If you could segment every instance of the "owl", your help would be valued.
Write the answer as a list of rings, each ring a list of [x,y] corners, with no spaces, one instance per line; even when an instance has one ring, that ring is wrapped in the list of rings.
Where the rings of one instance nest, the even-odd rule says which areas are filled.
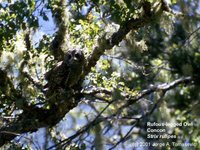
[[[79,80],[82,73],[85,61],[84,55],[82,51],[80,50],[72,49],[74,50],[69,50],[64,57],[64,59],[63,61],[58,63],[56,67],[55,67],[51,70],[45,74],[45,78],[48,82],[47,87],[48,87],[48,91],[50,91],[50,92],[60,88],[64,89],[69,88],[70,88],[76,84]]]

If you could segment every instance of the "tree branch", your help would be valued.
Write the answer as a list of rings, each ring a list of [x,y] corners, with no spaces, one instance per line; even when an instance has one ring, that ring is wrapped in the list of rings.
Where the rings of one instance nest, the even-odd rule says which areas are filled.
[[[90,127],[94,126],[99,123],[103,121],[105,119],[100,118],[103,113],[112,103],[113,102],[111,102],[107,104],[103,109],[96,117],[95,119],[82,128],[73,135],[57,144],[52,146],[47,149],[48,150],[50,150],[56,147],[59,148],[61,148],[65,145],[67,145],[71,143],[71,141],[81,134],[85,132],[90,129]]]
[[[101,55],[103,55],[105,51],[113,48],[114,46],[119,44],[131,30],[136,30],[149,24],[150,22],[151,24],[153,20],[158,20],[163,11],[167,11],[165,5],[165,3],[161,3],[161,5],[160,9],[155,12],[151,12],[151,16],[148,12],[147,14],[142,14],[144,15],[139,18],[133,19],[135,18],[133,18],[122,24],[118,31],[113,34],[110,39],[106,39],[104,34],[99,40],[98,45],[94,48],[92,53],[88,59],[88,62],[85,67],[85,71],[83,75],[83,77],[89,73],[92,67],[94,67],[99,59]],[[144,5],[150,2],[144,2],[143,6]],[[149,12],[149,10],[144,10],[147,11]],[[150,8],[145,8],[148,9]]]
[[[17,117],[15,121],[9,123],[9,125],[0,128],[0,146],[4,145],[4,144],[13,139],[18,135],[23,133],[30,132],[34,132],[38,130],[39,128],[44,127],[51,127],[53,126],[61,120],[65,115],[68,112],[78,104],[78,101],[75,101],[74,98],[76,96],[72,96],[72,98],[70,94],[69,95],[66,99],[61,99],[58,105],[57,105],[50,109],[46,109],[37,107],[33,105],[29,105],[25,103],[22,108],[23,112]],[[63,95],[60,96],[63,98]]]
[[[17,119],[9,124],[9,125],[0,129],[0,146],[4,145],[7,142],[15,138],[19,134],[27,132],[32,132],[36,131],[40,127],[52,126],[59,122],[64,116],[68,112],[73,108],[76,107],[81,97],[80,98],[79,92],[74,92],[75,89],[69,90],[62,93],[59,89],[55,89],[57,94],[52,97],[57,100],[55,106],[48,110],[49,109],[40,108],[33,105],[29,105],[25,103],[23,107],[22,106],[23,113],[19,115]],[[140,18],[135,19],[131,19],[124,23],[116,33],[114,33],[110,39],[102,38],[102,40],[99,40],[99,45],[95,47],[92,54],[88,59],[88,63],[86,64],[84,74],[83,72],[82,79],[91,71],[91,68],[95,66],[100,57],[106,50],[110,49],[116,45],[118,45],[130,30],[136,30],[141,27],[143,27],[148,24],[152,22],[152,20],[157,19],[163,10],[162,9],[151,16],[145,14]],[[52,43],[51,48],[53,52],[51,53],[54,55],[55,59],[62,60],[63,54],[63,45],[67,29],[66,21],[61,19],[65,19],[67,18],[62,18],[65,13],[64,5],[65,1],[61,0],[60,3],[61,8],[58,8],[57,12],[54,13],[55,16],[60,14],[59,21],[59,28],[57,33]],[[190,79],[184,79],[186,80],[181,80],[167,86],[154,88],[150,90],[145,91],[136,99],[139,99],[144,96],[160,88],[164,88],[163,90],[171,89],[178,84],[188,81],[188,83]],[[84,129],[80,132],[87,130],[90,126]],[[135,101],[129,101],[130,105]],[[92,121],[95,125],[96,120]],[[20,98],[24,98],[20,96]],[[15,98],[18,99],[18,97]]]
[[[190,77],[184,77],[176,80],[170,83],[166,83],[158,85],[153,86],[148,89],[146,89],[139,93],[137,97],[131,96],[130,95],[128,102],[123,106],[126,107],[134,103],[145,96],[146,96],[154,92],[158,91],[162,91],[164,93],[176,87],[181,84],[188,84],[193,82],[194,81],[193,77],[189,76]]]
[[[89,130],[89,129],[97,124],[109,119],[111,119],[119,114],[123,111],[123,109],[128,107],[136,102],[142,98],[154,92],[162,90],[163,91],[163,95],[162,93],[161,97],[151,110],[147,113],[137,118],[135,117],[131,118],[135,120],[134,124],[130,130],[121,140],[116,143],[113,147],[114,148],[121,142],[125,141],[132,130],[137,124],[140,121],[147,116],[152,114],[157,107],[159,107],[159,105],[161,102],[164,95],[167,91],[172,89],[176,87],[181,84],[188,84],[192,82],[194,78],[190,77],[186,77],[184,78],[178,79],[170,83],[166,84],[166,83],[154,86],[140,92],[137,97],[133,96],[130,96],[128,101],[118,109],[118,111],[113,114],[110,115],[102,118],[101,116],[106,109],[112,104],[115,102],[116,102],[116,100],[110,101],[104,108],[97,116],[94,120],[90,122],[79,130],[73,135],[64,140],[59,143],[48,148],[48,150],[55,148],[61,148],[64,146],[68,145],[76,138],[85,132]],[[95,91],[95,88],[94,91],[92,89],[92,94],[93,92],[95,93],[104,90],[102,89]],[[111,91],[107,91],[105,92],[109,92]]]
[[[58,26],[58,30],[52,42],[51,43],[50,49],[52,53],[53,57],[54,55],[55,60],[59,60],[59,61],[63,60],[64,56],[64,52],[66,49],[65,50],[66,44],[66,38],[68,26],[69,20],[69,16],[67,16],[66,9],[66,1],[64,0],[60,0],[57,5],[58,7],[54,8],[50,8],[52,9],[52,13],[55,20],[56,25]]]

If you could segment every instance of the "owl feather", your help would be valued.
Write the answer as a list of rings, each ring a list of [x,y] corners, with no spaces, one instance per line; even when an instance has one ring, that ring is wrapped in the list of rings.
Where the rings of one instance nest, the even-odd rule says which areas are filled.
[[[48,93],[50,93],[55,90],[61,88],[63,89],[70,88],[76,84],[79,80],[82,73],[85,59],[84,58],[83,52],[80,50],[69,50],[66,54],[63,61],[58,63],[57,66],[52,69],[45,74],[45,78],[48,82]]]

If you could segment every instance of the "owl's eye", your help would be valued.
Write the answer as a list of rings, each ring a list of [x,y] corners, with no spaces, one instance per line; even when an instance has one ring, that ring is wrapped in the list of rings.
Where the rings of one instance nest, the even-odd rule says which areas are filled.
[[[76,59],[80,60],[80,55],[77,53],[74,55]]]
[[[69,61],[72,57],[72,56],[70,53],[67,57]]]

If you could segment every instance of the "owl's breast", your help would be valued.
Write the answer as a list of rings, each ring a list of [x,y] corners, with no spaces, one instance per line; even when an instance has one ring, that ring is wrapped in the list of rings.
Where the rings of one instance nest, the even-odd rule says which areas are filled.
[[[74,66],[69,69],[69,73],[65,83],[66,88],[67,87],[71,87],[78,83],[79,80],[83,70],[83,67],[81,65],[74,67]]]

